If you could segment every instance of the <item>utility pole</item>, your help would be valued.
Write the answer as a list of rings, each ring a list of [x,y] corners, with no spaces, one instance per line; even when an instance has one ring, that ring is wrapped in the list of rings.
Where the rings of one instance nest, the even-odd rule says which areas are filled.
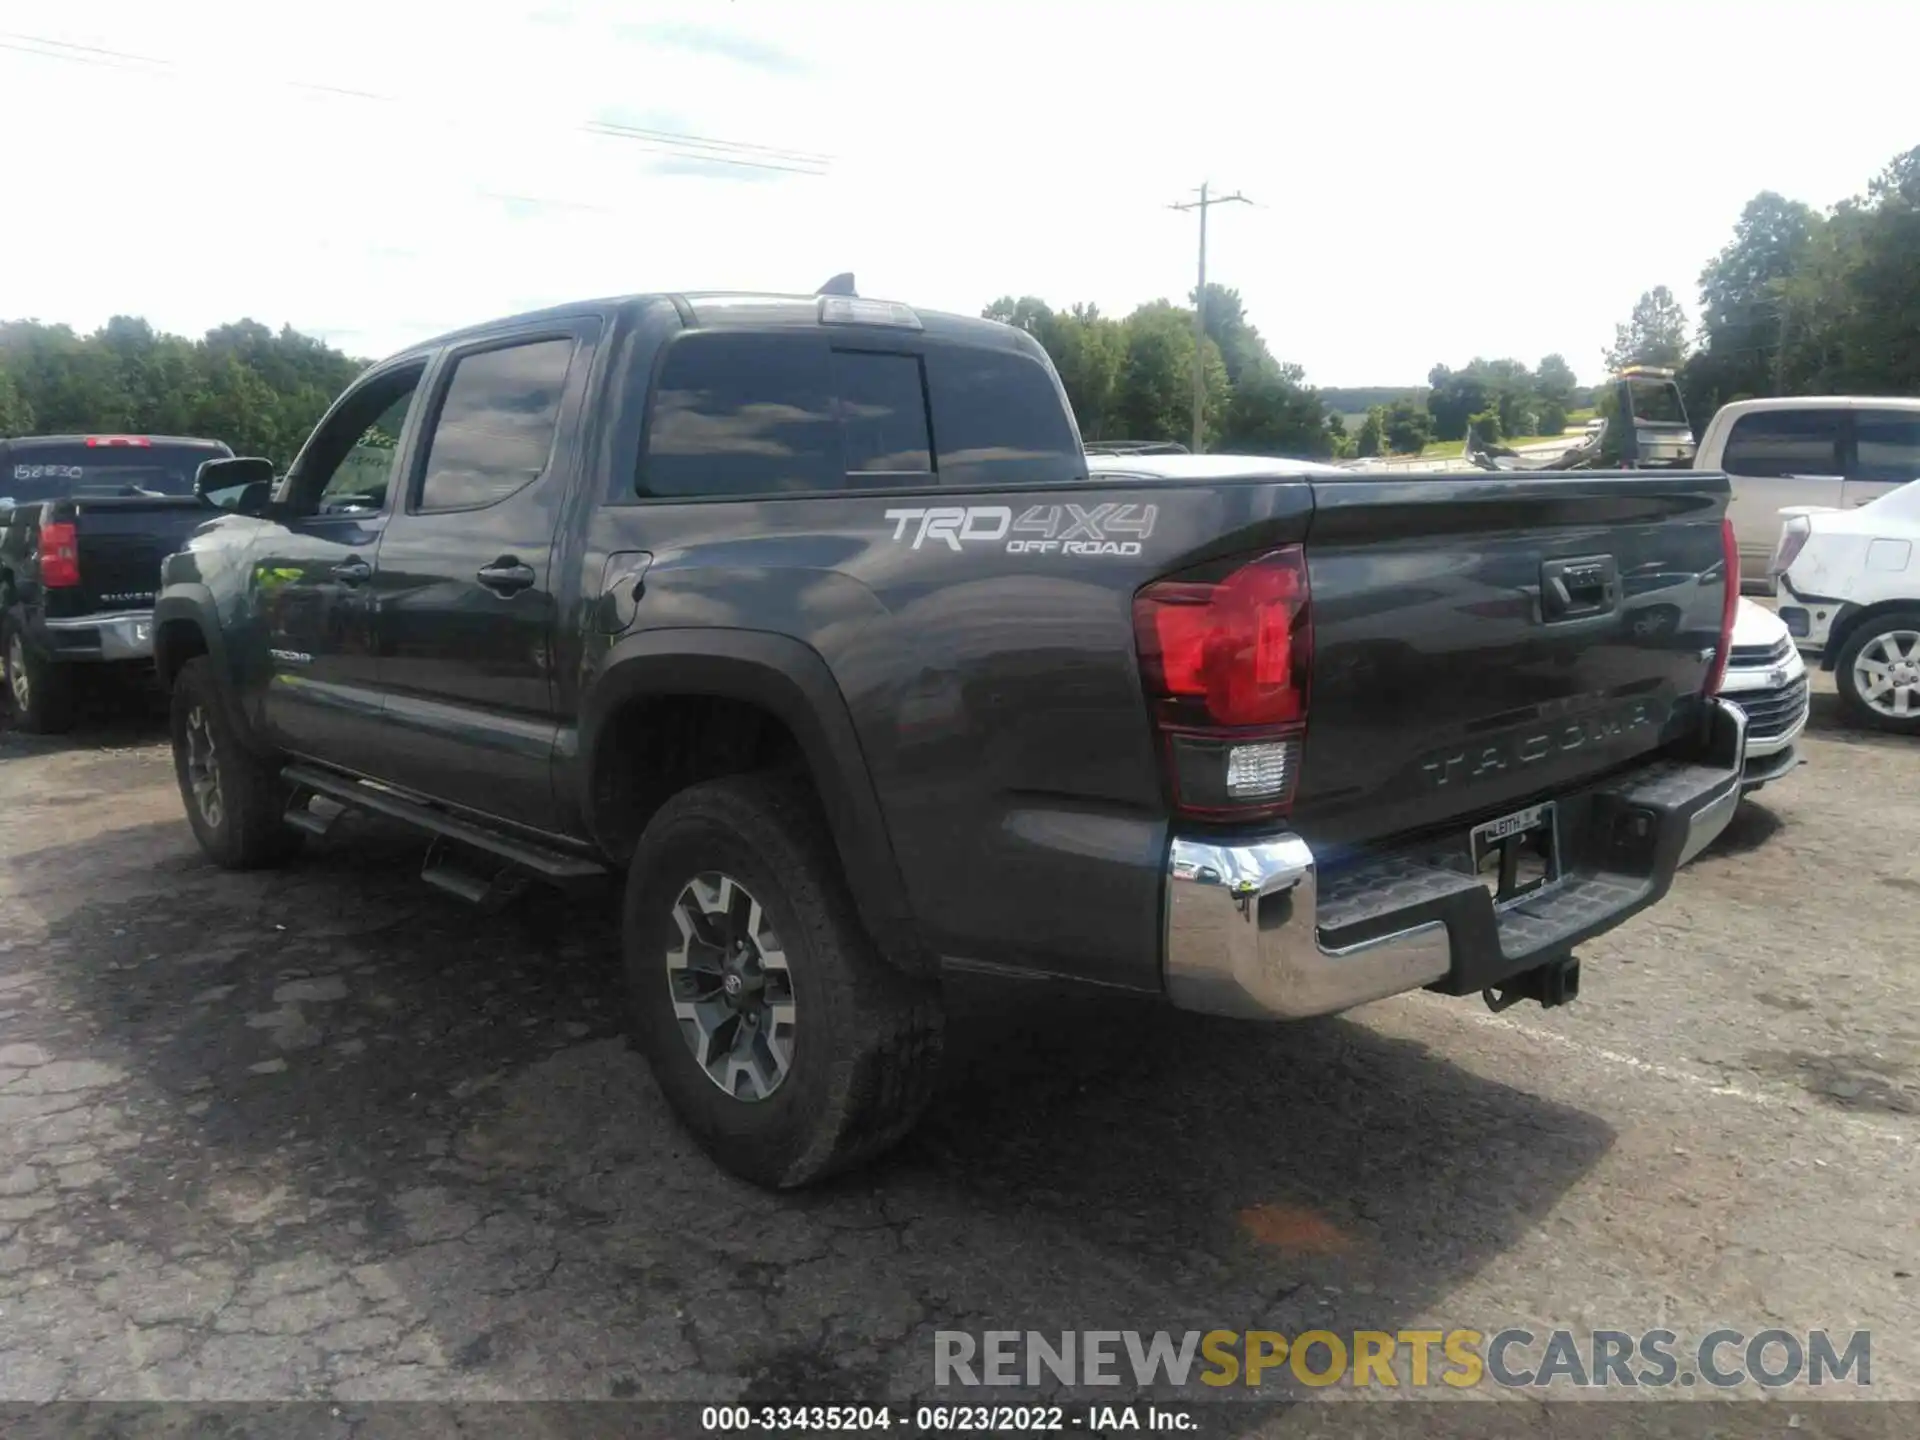
[[[1173,204],[1170,208],[1181,211],[1197,210],[1199,214],[1198,286],[1195,293],[1194,332],[1192,442],[1193,453],[1198,454],[1202,452],[1202,423],[1204,399],[1204,316],[1206,275],[1207,212],[1210,206],[1227,203],[1254,203],[1239,192],[1226,196],[1209,197],[1209,184],[1205,183],[1198,189],[1198,201]]]

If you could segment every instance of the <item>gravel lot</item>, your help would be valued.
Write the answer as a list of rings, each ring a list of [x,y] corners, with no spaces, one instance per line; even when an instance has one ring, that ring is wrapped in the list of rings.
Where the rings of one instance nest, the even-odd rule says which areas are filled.
[[[1843,729],[1826,684],[1800,771],[1752,802],[1664,905],[1586,949],[1583,999],[1555,1013],[1416,995],[1292,1029],[1246,1026],[1018,991],[964,997],[944,1098],[898,1158],[825,1192],[775,1199],[722,1178],[680,1135],[620,1034],[609,900],[540,894],[485,918],[417,884],[418,842],[373,824],[347,826],[284,874],[227,876],[204,864],[183,821],[159,721],[97,720],[60,743],[0,734],[0,1398],[792,1398],[824,1380],[839,1399],[926,1396],[936,1328],[1570,1328],[1872,1328],[1875,1397],[1920,1398],[1920,783],[1920,746]]]

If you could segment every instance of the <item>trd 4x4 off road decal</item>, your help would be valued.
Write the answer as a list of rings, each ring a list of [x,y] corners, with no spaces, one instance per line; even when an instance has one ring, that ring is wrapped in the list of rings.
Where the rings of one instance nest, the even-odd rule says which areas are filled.
[[[1006,506],[941,507],[888,509],[884,518],[894,522],[893,540],[909,542],[916,551],[931,541],[957,552],[969,546],[995,546],[1011,554],[1109,555],[1138,556],[1154,529],[1158,507],[1152,504],[1102,503],[1087,507],[1070,503],[1030,506],[1017,516]]]

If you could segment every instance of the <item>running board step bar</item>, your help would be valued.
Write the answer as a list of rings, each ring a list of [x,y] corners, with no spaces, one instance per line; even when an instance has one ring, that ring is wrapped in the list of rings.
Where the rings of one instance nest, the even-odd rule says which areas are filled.
[[[421,878],[425,883],[490,913],[502,909],[526,890],[529,881],[524,869],[510,862],[504,863],[491,875],[476,873],[457,850],[456,843],[441,835],[435,835],[430,842],[422,867]]]
[[[606,875],[605,865],[515,836],[506,835],[375,784],[341,776],[314,766],[296,763],[283,768],[282,777],[294,790],[286,815],[288,822],[310,833],[324,834],[335,817],[317,815],[306,809],[306,798],[315,794],[350,809],[359,809],[414,826],[436,836],[484,851],[551,880],[563,882]],[[424,874],[429,882],[469,899],[463,892]],[[429,871],[447,868],[433,864],[430,856]],[[472,882],[473,877],[461,874],[458,880]]]

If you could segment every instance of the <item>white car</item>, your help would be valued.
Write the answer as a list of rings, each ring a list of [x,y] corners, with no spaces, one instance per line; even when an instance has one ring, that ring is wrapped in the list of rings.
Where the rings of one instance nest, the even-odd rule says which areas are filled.
[[[1785,624],[1769,608],[1742,597],[1737,611],[1731,653],[1721,695],[1748,714],[1748,746],[1742,793],[1750,793],[1790,772],[1800,763],[1795,744],[1806,726],[1811,699],[1807,669]]]
[[[1920,564],[1915,553],[1920,537],[1920,483],[1915,481],[1855,509],[1789,506],[1772,567],[1779,584],[1779,613],[1801,651],[1835,674],[1837,690],[1851,716],[1865,725],[1898,733],[1920,734]]]

